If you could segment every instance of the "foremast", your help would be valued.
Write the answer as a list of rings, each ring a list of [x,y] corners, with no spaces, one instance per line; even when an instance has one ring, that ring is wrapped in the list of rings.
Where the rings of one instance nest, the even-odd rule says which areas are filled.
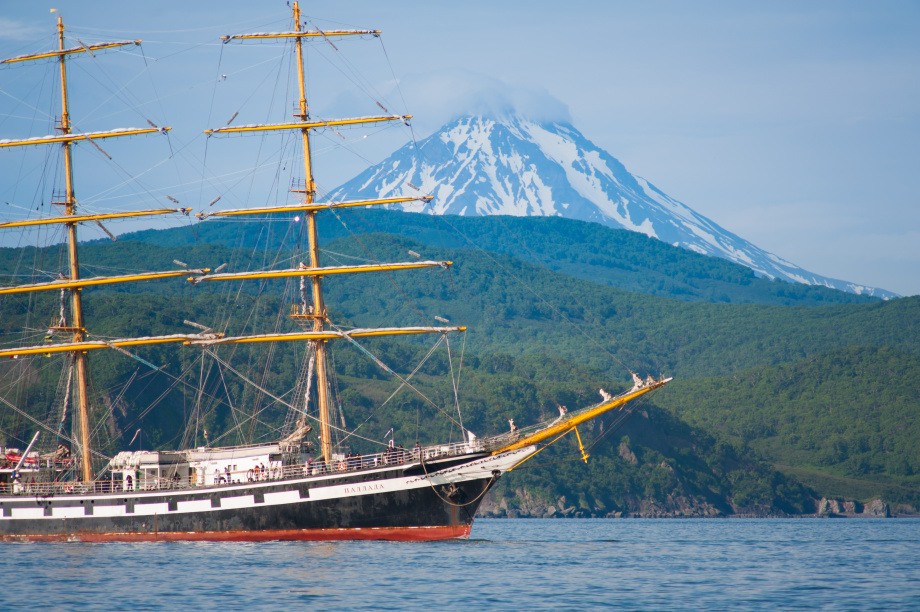
[[[316,360],[317,390],[317,399],[321,429],[320,434],[321,450],[324,462],[332,462],[332,439],[330,427],[328,390],[326,366],[326,340],[315,340],[314,345]],[[305,127],[301,130],[304,165],[305,189],[304,199],[307,206],[315,201],[315,184],[312,172],[310,140],[310,129]],[[323,332],[326,324],[326,313],[322,290],[322,277],[317,275],[311,278],[314,311],[305,315],[313,318],[313,332]],[[299,119],[306,124],[309,120],[309,111],[306,98],[302,43],[302,36],[295,39],[298,81],[299,85]],[[308,226],[309,254],[311,267],[320,268],[316,211],[306,211]],[[303,32],[299,3],[295,1],[293,11],[295,31]]]
[[[415,200],[431,200],[427,197],[333,203],[316,205],[316,189],[312,170],[310,136],[313,129],[333,126],[365,124],[397,120],[406,122],[411,116],[391,115],[320,121],[312,120],[307,102],[302,43],[304,38],[361,35],[380,35],[378,30],[362,30],[306,31],[301,20],[301,13],[298,2],[293,2],[294,29],[290,32],[260,33],[221,37],[224,42],[249,39],[294,39],[299,92],[298,110],[293,116],[300,121],[291,123],[220,128],[205,131],[209,134],[238,133],[283,130],[297,130],[301,132],[304,165],[304,189],[296,192],[303,194],[303,202],[297,206],[229,211],[222,214],[265,214],[276,212],[299,210],[305,213],[307,224],[309,267],[303,266],[296,269],[255,273],[200,276],[195,282],[226,279],[261,278],[292,276],[310,277],[312,304],[294,315],[299,320],[311,322],[306,325],[312,331],[299,334],[268,335],[261,338],[229,338],[221,342],[242,342],[305,339],[311,343],[315,352],[317,401],[319,415],[321,451],[324,461],[331,462],[333,452],[326,353],[328,339],[358,336],[360,334],[336,332],[326,328],[329,323],[323,295],[322,278],[327,274],[390,270],[434,266],[446,267],[452,262],[424,262],[351,267],[346,269],[321,268],[316,214],[322,210],[350,206],[365,206]],[[447,331],[459,331],[463,328],[413,328],[412,331],[395,329],[379,330],[353,330],[368,335],[394,335],[402,333],[443,333]],[[222,213],[218,212],[199,216],[217,216]]]

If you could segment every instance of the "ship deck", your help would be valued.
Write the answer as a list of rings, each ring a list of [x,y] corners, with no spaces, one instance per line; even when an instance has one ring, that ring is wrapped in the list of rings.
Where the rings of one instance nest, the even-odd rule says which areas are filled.
[[[167,476],[136,480],[130,485],[115,479],[114,473],[107,469],[104,477],[88,483],[60,478],[63,473],[60,465],[45,465],[22,472],[23,478],[37,478],[35,482],[5,483],[0,484],[0,497],[26,495],[43,496],[104,494],[108,493],[169,491],[214,489],[267,481],[280,481],[320,475],[349,475],[358,472],[386,467],[408,466],[414,463],[424,467],[426,462],[473,454],[489,452],[495,444],[477,440],[472,443],[454,443],[411,448],[391,447],[380,453],[348,456],[329,462],[310,459],[304,462],[285,464],[277,462],[263,468],[221,472],[219,481],[212,484],[202,485],[196,483],[191,477]],[[54,480],[43,480],[53,475],[58,477]],[[226,449],[211,449],[218,453]],[[10,473],[12,468],[0,471]]]

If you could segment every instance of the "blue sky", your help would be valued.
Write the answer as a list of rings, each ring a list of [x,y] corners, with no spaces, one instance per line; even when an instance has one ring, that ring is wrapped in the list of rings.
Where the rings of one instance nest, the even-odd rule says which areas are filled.
[[[313,108],[330,109],[326,116],[373,111],[343,76],[341,65],[360,70],[362,87],[394,110],[413,113],[416,135],[424,136],[449,117],[499,88],[530,114],[569,118],[586,136],[622,161],[629,169],[731,231],[813,272],[911,295],[920,294],[920,44],[920,4],[913,2],[641,2],[392,2],[339,0],[303,3],[304,11],[322,27],[370,27],[383,30],[382,45],[371,40],[339,45],[349,63],[333,66],[319,53],[310,65]],[[85,42],[142,37],[144,55],[108,54],[73,69],[70,76],[99,87],[75,90],[74,113],[84,112],[86,130],[142,124],[147,117],[174,127],[169,146],[182,152],[139,181],[156,189],[169,189],[196,209],[212,200],[212,185],[194,184],[195,165],[207,156],[208,166],[242,173],[236,154],[205,145],[199,130],[222,124],[237,110],[243,123],[266,120],[254,108],[277,85],[269,69],[278,50],[264,45],[245,52],[215,43],[220,34],[284,28],[290,11],[284,2],[161,2],[143,5],[127,2],[14,2],[0,1],[0,55],[7,57],[50,47],[57,7],[73,34]],[[0,70],[0,113],[29,118],[0,120],[1,137],[39,134],[38,113],[17,102],[32,94],[51,92],[50,81],[29,76],[31,69]],[[406,131],[392,130],[371,136],[367,154],[348,153],[318,170],[320,185],[331,188],[399,145]],[[164,141],[104,144],[122,164],[112,175],[120,180],[164,159]],[[0,200],[30,201],[35,195],[10,186],[17,174],[1,156]],[[101,201],[104,188],[81,175],[80,195]],[[124,114],[108,110],[107,98],[136,107]],[[108,86],[124,76],[133,80],[123,93]],[[80,169],[92,173],[98,160],[87,159]],[[333,84],[326,90],[314,85],[328,76]],[[128,152],[151,146],[150,157]]]

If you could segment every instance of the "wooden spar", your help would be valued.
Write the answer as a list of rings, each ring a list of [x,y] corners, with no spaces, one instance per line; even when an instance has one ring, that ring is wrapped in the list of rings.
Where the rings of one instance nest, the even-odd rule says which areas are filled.
[[[257,132],[280,130],[305,130],[318,128],[366,124],[387,121],[406,121],[413,117],[409,115],[384,115],[323,121],[305,121],[292,123],[270,124],[262,124],[224,127],[211,130],[205,130],[205,134],[213,134]]]
[[[163,209],[101,214],[93,215],[76,215],[19,221],[4,223],[0,223],[0,229],[6,228],[42,225],[60,223],[72,223],[110,219],[125,218],[163,214],[180,213],[187,214],[191,212],[192,208],[175,208],[171,209]]]
[[[225,337],[219,333],[189,334],[178,334],[132,338],[124,338],[104,341],[98,340],[82,341],[78,343],[52,344],[0,349],[0,357],[14,358],[31,355],[42,355],[65,352],[82,352],[110,348],[118,348],[180,342],[190,345],[201,346],[209,346],[217,344],[234,344],[291,341],[326,341],[349,337],[358,338],[458,332],[465,331],[465,327],[456,326],[452,327],[421,327],[356,329],[345,331],[334,331],[330,330],[232,337]]]
[[[188,344],[197,345],[207,345],[269,342],[292,341],[307,341],[322,342],[348,337],[352,338],[390,336],[456,332],[465,331],[467,327],[458,326],[454,327],[422,327],[357,329],[342,331],[325,330],[232,337],[225,337],[214,339],[191,340]]]
[[[218,339],[222,334],[210,333],[212,334],[177,334],[162,336],[154,336],[116,339],[107,341],[99,340],[83,341],[76,343],[38,345],[29,347],[7,348],[0,350],[0,357],[8,357],[13,358],[31,355],[42,355],[65,352],[85,353],[86,351],[113,348],[117,349],[127,347],[179,342],[188,344],[200,340]]]
[[[196,283],[204,281],[225,280],[239,280],[269,278],[302,277],[317,277],[341,274],[352,274],[366,272],[389,271],[430,267],[439,267],[446,268],[452,265],[452,261],[423,261],[419,262],[393,263],[369,265],[343,266],[310,268],[298,268],[278,270],[232,273],[195,276],[187,279],[191,282]]]
[[[214,216],[231,216],[257,214],[271,214],[289,212],[305,212],[365,206],[382,205],[415,201],[422,201],[427,202],[433,199],[433,196],[419,196],[417,197],[406,197],[351,201],[289,205],[257,208],[224,210],[213,212],[196,213],[196,217],[203,219]]]
[[[98,132],[72,134],[68,132],[60,136],[51,135],[42,137],[12,140],[8,139],[0,140],[0,148],[7,147],[59,143],[63,143],[68,144],[76,141],[85,140],[90,141],[112,137],[140,135],[154,133],[171,131],[171,127],[164,127],[160,128],[132,128]],[[65,56],[62,55],[60,61],[63,62]]]
[[[134,282],[181,276],[189,274],[206,274],[210,271],[209,267],[200,269],[186,269],[173,271],[142,273],[122,276],[96,277],[84,279],[71,279],[26,285],[0,288],[0,295],[18,293],[66,289],[75,290],[83,287],[130,282]]]
[[[108,49],[132,44],[137,45],[141,44],[142,40],[136,40],[132,41],[123,41],[107,43],[100,43],[93,45],[83,46],[66,49],[61,48],[59,50],[27,55],[19,56],[0,61],[0,64],[6,64],[39,59],[45,59],[53,57],[57,57],[62,58],[66,55],[91,51]],[[62,31],[61,19],[59,16],[59,31]]]
[[[314,31],[310,32],[301,30],[299,27],[296,31],[289,32],[267,33],[256,33],[241,35],[224,36],[220,38],[226,43],[232,40],[249,39],[291,38],[299,40],[303,38],[316,37],[342,36],[359,35],[370,35],[377,36],[382,32],[378,30],[344,30]]]
[[[673,378],[669,378],[662,380],[656,381],[638,389],[635,389],[608,402],[603,403],[595,407],[573,415],[557,424],[544,429],[506,446],[492,452],[493,455],[515,450],[535,444],[561,433],[570,431],[580,424],[593,419],[616,408],[621,408],[630,401],[663,386]]]

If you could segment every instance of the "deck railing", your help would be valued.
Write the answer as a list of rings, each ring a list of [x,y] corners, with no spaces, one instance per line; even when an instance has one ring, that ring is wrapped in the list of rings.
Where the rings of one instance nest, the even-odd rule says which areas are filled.
[[[340,474],[396,465],[418,463],[421,456],[426,461],[447,457],[494,450],[494,440],[445,444],[411,448],[391,447],[380,453],[347,457],[330,462],[310,459],[306,462],[284,465],[273,462],[264,468],[223,472],[208,477],[219,481],[213,484],[199,485],[190,478],[166,475],[144,478],[142,473],[127,489],[125,482],[108,479],[101,479],[91,483],[73,481],[43,482],[25,482],[0,484],[0,495],[46,496],[81,494],[95,494],[174,490],[194,488],[199,489],[230,486],[269,480],[281,480],[332,474]]]

